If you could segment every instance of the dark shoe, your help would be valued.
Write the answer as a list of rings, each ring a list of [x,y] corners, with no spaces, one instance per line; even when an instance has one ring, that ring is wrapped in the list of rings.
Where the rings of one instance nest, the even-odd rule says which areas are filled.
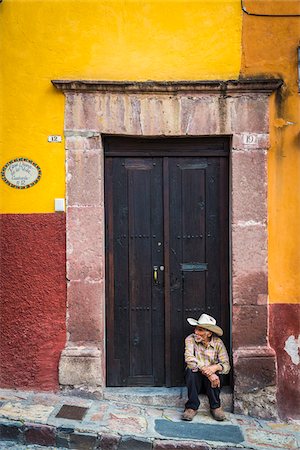
[[[194,410],[190,408],[189,408],[185,410],[182,416],[182,420],[191,421],[192,421],[196,414],[197,414],[197,410]]]
[[[226,417],[223,411],[222,407],[218,407],[220,408],[212,409],[210,411],[212,416],[215,420],[220,421],[224,421]]]

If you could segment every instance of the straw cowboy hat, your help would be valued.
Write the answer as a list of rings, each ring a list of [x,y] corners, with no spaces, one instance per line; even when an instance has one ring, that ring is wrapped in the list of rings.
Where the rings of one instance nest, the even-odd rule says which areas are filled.
[[[212,317],[206,314],[202,314],[198,320],[191,318],[187,318],[188,323],[193,326],[200,326],[200,327],[208,330],[218,335],[218,336],[222,336],[223,335],[223,331],[220,327],[216,325],[216,320]]]

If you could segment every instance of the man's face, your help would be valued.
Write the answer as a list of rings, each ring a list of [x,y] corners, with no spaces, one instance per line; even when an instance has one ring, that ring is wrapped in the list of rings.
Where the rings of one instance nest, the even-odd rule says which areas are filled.
[[[209,331],[200,327],[201,326],[196,326],[194,331],[196,335],[199,339],[199,340],[204,342],[208,342],[211,336],[212,336],[212,332]]]

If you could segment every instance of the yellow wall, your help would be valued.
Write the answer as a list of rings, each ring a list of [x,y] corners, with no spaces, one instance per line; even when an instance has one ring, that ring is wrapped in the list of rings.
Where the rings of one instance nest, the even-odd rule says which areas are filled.
[[[300,196],[299,183],[300,163],[299,140],[299,95],[297,91],[296,51],[300,38],[300,20],[249,16],[241,13],[240,0],[205,0],[199,1],[170,0],[126,1],[80,0],[4,0],[0,5],[1,41],[1,94],[0,167],[13,158],[24,156],[33,160],[42,168],[42,178],[38,184],[27,190],[21,191],[10,188],[1,181],[1,200],[0,211],[4,213],[37,213],[54,211],[54,198],[65,196],[64,143],[47,143],[47,136],[54,134],[63,135],[64,96],[52,87],[50,79],[159,80],[210,79],[235,79],[239,76],[271,76],[282,77],[287,85],[282,98],[272,99],[271,146],[269,155],[269,289],[271,302],[299,302],[300,268]],[[245,0],[246,10],[261,13],[299,13],[299,1]]]
[[[299,125],[300,105],[297,81],[297,48],[300,43],[300,17],[296,18],[257,17],[244,15],[243,22],[243,52],[241,72],[243,76],[272,75],[283,79],[285,83],[282,98],[273,96],[271,103],[271,121],[270,125],[271,139],[271,147],[269,151],[268,168],[269,177],[268,184],[269,239],[269,289],[270,303],[296,303],[300,301],[300,189],[299,185],[300,169],[300,129]],[[248,11],[266,14],[300,14],[300,1],[287,1],[254,0],[245,2]]]
[[[48,135],[63,134],[64,97],[52,87],[50,80],[55,79],[155,80],[214,79],[233,79],[238,77],[241,57],[241,13],[239,0],[186,1],[182,0],[114,1],[88,0],[5,0],[0,5],[1,25],[2,87],[2,107],[5,112],[1,120],[2,125],[0,141],[2,149],[0,159],[1,167],[12,158],[24,156],[33,160],[42,168],[42,178],[38,184],[27,190],[21,191],[10,188],[1,181],[2,198],[1,212],[8,213],[54,212],[54,198],[65,196],[64,153],[64,143],[47,143]]]

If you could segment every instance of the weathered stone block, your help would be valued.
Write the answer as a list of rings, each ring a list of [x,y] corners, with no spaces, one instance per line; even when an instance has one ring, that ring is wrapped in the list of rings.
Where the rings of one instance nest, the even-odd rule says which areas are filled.
[[[250,427],[245,429],[246,439],[249,444],[254,447],[258,448],[258,447],[267,449],[295,449],[299,449],[297,442],[296,437],[288,434],[282,433],[277,433],[273,432],[271,433],[267,430],[256,429],[258,427]]]
[[[208,96],[185,96],[180,99],[181,113],[181,132],[185,135],[201,135],[218,134],[220,127],[220,115],[218,98],[207,95]]]
[[[102,373],[102,359],[100,350],[96,348],[78,347],[71,348],[67,347],[62,353],[59,364],[59,378],[60,384],[69,386],[82,385],[93,387],[101,386],[103,384]]]
[[[73,433],[70,437],[70,447],[74,449],[87,450],[95,449],[98,443],[98,438],[97,434],[87,433]]]
[[[20,442],[22,441],[24,428],[23,429],[23,424],[20,422],[12,422],[8,421],[5,423],[1,423],[0,426],[0,440],[14,440]]]
[[[248,305],[267,304],[268,282],[268,277],[266,272],[252,272],[248,273],[233,277],[232,285],[233,295],[233,304],[240,305]]]
[[[255,392],[256,393],[241,394],[237,394],[234,399],[234,403],[235,405],[234,410],[235,414],[242,414],[253,417],[257,418],[278,420],[277,404],[276,395],[276,387],[268,387]]]
[[[56,429],[56,445],[59,447],[69,448],[69,445],[71,436],[74,432],[74,428],[61,426]]]
[[[256,151],[246,152],[236,152],[232,151],[232,215],[233,223],[236,224],[240,221],[254,223],[256,222],[266,224],[267,220],[267,162],[265,153]]]
[[[24,432],[25,442],[28,444],[35,444],[51,446],[56,444],[56,432],[54,427],[49,426],[45,425],[31,424],[25,424],[25,428]]]
[[[68,155],[71,155],[72,150],[73,151],[79,150],[83,151],[92,150],[97,150],[102,151],[102,145],[100,136],[100,132],[88,131],[81,131],[83,132],[75,131],[66,132],[65,141],[65,149],[71,152],[66,156],[68,161]]]
[[[87,281],[80,282],[75,281],[68,283],[68,298],[73,298],[69,303],[68,309],[69,317],[68,321],[69,339],[72,342],[100,342],[103,340],[105,323],[103,308],[104,296],[104,289],[103,282],[96,282],[92,283]]]
[[[235,277],[244,274],[263,272],[267,272],[267,226],[263,224],[258,224],[250,222],[240,223],[237,225],[233,225],[232,230],[232,256],[233,276]]]
[[[80,129],[84,127],[84,123],[83,116],[84,118],[83,109],[83,98],[84,98],[82,93],[71,93],[66,96],[65,105],[65,130],[75,130]]]
[[[68,95],[66,99],[65,129],[66,130],[92,130],[96,131],[99,130],[99,125],[98,118],[96,112],[102,109],[100,104],[99,106],[99,101],[101,97],[96,95],[84,93],[73,93]]]
[[[98,110],[98,118],[99,128],[102,133],[127,133],[125,121],[126,121],[125,116],[126,115],[125,110],[128,100],[126,96],[111,93],[107,93],[103,98],[99,99],[101,107]]]
[[[92,422],[96,422],[98,423],[103,422],[105,413],[106,413],[107,409],[107,405],[103,404],[103,405],[97,407],[97,409],[93,411],[93,415],[91,416],[89,420]]]
[[[19,402],[15,401],[16,402],[6,402],[1,409],[2,416],[22,421],[35,422],[46,424],[48,419],[54,408],[54,406],[46,406],[42,404],[36,404],[38,403],[30,404],[25,404],[20,401]]]
[[[176,97],[170,98],[169,96],[161,95],[159,96],[153,95],[148,97],[144,96],[140,96],[141,118],[141,126],[142,134],[147,135],[152,135],[156,136],[163,135],[180,135],[180,109],[178,100]]]
[[[129,416],[128,414],[116,413],[111,413],[108,422],[109,429],[116,432],[123,432],[136,434],[140,434],[145,432],[147,428],[147,422],[145,418],[140,416],[135,415]]]
[[[131,436],[123,436],[119,445],[118,450],[151,450],[152,448],[152,441],[148,439],[135,437]]]
[[[237,305],[233,305],[233,312],[232,310],[233,318],[232,328],[233,338],[233,348],[253,346],[262,346],[266,345],[267,329],[267,307],[264,305],[243,306]]]
[[[234,133],[252,132],[257,133],[268,133],[269,127],[269,109],[268,98],[264,95],[244,95],[240,96],[229,98],[232,128]]]
[[[234,393],[235,395],[243,393],[252,393],[269,386],[275,386],[276,382],[276,376],[275,355],[271,348],[266,346],[264,347],[245,347],[234,352],[234,374],[235,384]]]
[[[119,442],[121,438],[119,435],[109,434],[102,434],[100,438],[100,444],[97,446],[102,450],[117,450],[118,448]]]
[[[104,176],[103,169],[103,158],[102,151],[98,150],[72,150],[69,155],[67,153],[67,187],[67,202],[68,206],[92,206],[101,207],[103,204],[103,180]]]
[[[216,446],[218,447],[213,447],[213,450],[237,450],[242,447],[230,447]],[[246,447],[243,446],[242,449],[245,450],[253,450],[252,448]]]
[[[67,213],[67,276],[69,280],[81,280],[90,279],[97,282],[103,278],[104,268],[104,228],[103,224],[104,218],[104,212],[102,207],[69,207]]]
[[[128,134],[134,135],[138,136],[143,134],[142,128],[141,117],[141,100],[140,96],[134,95],[132,96],[124,96],[125,104],[125,111],[124,124]]]
[[[108,93],[103,97],[98,100],[98,108],[95,114],[96,121],[90,122],[103,133],[114,133],[134,135],[155,135],[180,135],[179,101],[176,97],[170,98],[169,96],[155,95],[146,96],[137,94],[135,95],[125,95],[113,93]]]

